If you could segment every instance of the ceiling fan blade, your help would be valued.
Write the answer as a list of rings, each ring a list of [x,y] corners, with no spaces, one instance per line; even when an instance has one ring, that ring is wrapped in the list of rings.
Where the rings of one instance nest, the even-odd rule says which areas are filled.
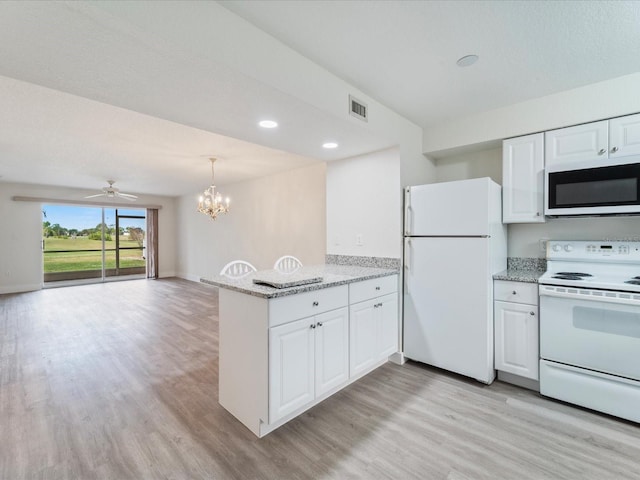
[[[116,192],[116,196],[124,198],[130,201],[134,201],[137,200],[138,197],[135,195],[123,193]]]
[[[86,199],[94,198],[103,196],[107,196],[106,195],[105,193],[99,193],[101,194],[97,194],[83,197]]]

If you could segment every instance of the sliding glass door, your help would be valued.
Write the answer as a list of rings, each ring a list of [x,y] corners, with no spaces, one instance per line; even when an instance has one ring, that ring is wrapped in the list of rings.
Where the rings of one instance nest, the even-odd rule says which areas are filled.
[[[146,268],[145,254],[146,238],[145,209],[119,209],[104,207],[87,207],[51,205],[43,205],[43,237],[42,242],[44,282],[49,286],[65,282],[77,283],[98,282],[122,278],[145,278]]]
[[[144,211],[125,210],[117,209],[114,211],[115,217],[115,226],[114,231],[119,233],[111,235],[115,243],[113,250],[108,250],[109,254],[106,263],[105,275],[108,277],[116,277],[136,275],[141,275],[146,277],[146,263],[145,259],[146,249],[146,221]]]

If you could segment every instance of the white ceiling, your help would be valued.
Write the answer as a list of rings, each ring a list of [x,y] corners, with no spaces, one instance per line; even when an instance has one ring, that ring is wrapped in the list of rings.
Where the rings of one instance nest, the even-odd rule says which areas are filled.
[[[219,185],[236,182],[310,164],[312,160],[307,157],[272,149],[76,96],[5,77],[0,77],[0,170],[4,181],[98,189],[106,185],[106,179],[113,179],[122,191],[174,196],[201,191],[211,182],[210,156],[216,156],[215,183]]]
[[[141,29],[126,21],[128,10],[146,11],[148,2],[25,2],[0,1],[0,176],[3,181],[99,188],[112,178],[123,191],[164,195],[194,194],[209,182],[208,156],[217,156],[216,183],[223,184],[262,176],[324,160],[343,158],[387,147],[390,141],[351,122],[340,120],[296,98],[203,55],[203,48],[229,48],[206,39],[207,13],[216,14],[215,3],[155,2],[154,31]],[[221,1],[224,6],[415,123],[424,126],[634,72],[640,71],[640,2],[392,1]],[[259,130],[255,124],[266,115],[279,119],[282,128],[272,131]],[[455,66],[455,59],[470,53],[480,54],[480,62],[464,70]],[[185,14],[162,19],[163,7],[184,9]],[[203,13],[199,31],[187,11],[194,8]],[[321,143],[336,139],[342,146],[333,152],[321,149]],[[170,40],[177,32],[182,35],[181,43]]]
[[[417,124],[424,127],[454,118],[492,109],[640,71],[640,2],[612,0],[461,1],[368,1],[294,0],[246,1],[227,0],[220,3],[307,57]],[[459,68],[455,61],[467,54],[477,54],[481,58],[473,67]]]

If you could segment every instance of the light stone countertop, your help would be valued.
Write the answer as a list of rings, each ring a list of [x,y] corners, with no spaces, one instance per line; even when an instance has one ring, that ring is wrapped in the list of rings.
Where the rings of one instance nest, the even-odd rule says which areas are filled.
[[[234,279],[220,275],[210,278],[201,278],[200,282],[223,288],[263,298],[275,298],[347,284],[369,279],[393,275],[399,273],[397,269],[377,268],[342,265],[327,264],[325,265],[305,266],[291,274],[278,274],[284,279],[295,281],[297,277],[307,278],[311,276],[323,277],[320,282],[285,288],[277,288],[253,283],[253,279],[257,276],[267,275],[272,276],[277,273],[272,270],[260,271],[249,274],[239,279]]]
[[[498,273],[493,275],[493,280],[500,280],[521,282],[528,283],[538,283],[538,279],[545,273],[547,267],[546,263],[546,259],[542,258],[520,257],[509,257],[507,260],[507,270]]]
[[[508,269],[493,275],[493,280],[500,280],[521,282],[528,283],[538,283],[538,279],[545,273],[545,270],[529,270],[513,268],[514,269]]]

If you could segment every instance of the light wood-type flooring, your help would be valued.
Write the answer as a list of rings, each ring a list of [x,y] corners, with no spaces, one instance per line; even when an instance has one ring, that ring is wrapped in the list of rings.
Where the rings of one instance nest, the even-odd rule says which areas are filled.
[[[617,479],[640,478],[640,426],[543,398],[535,393],[499,382],[487,386],[419,364],[386,365],[260,440],[217,404],[218,348],[217,289],[178,279],[132,281],[44,290],[30,293],[0,296],[0,479],[248,479]]]

